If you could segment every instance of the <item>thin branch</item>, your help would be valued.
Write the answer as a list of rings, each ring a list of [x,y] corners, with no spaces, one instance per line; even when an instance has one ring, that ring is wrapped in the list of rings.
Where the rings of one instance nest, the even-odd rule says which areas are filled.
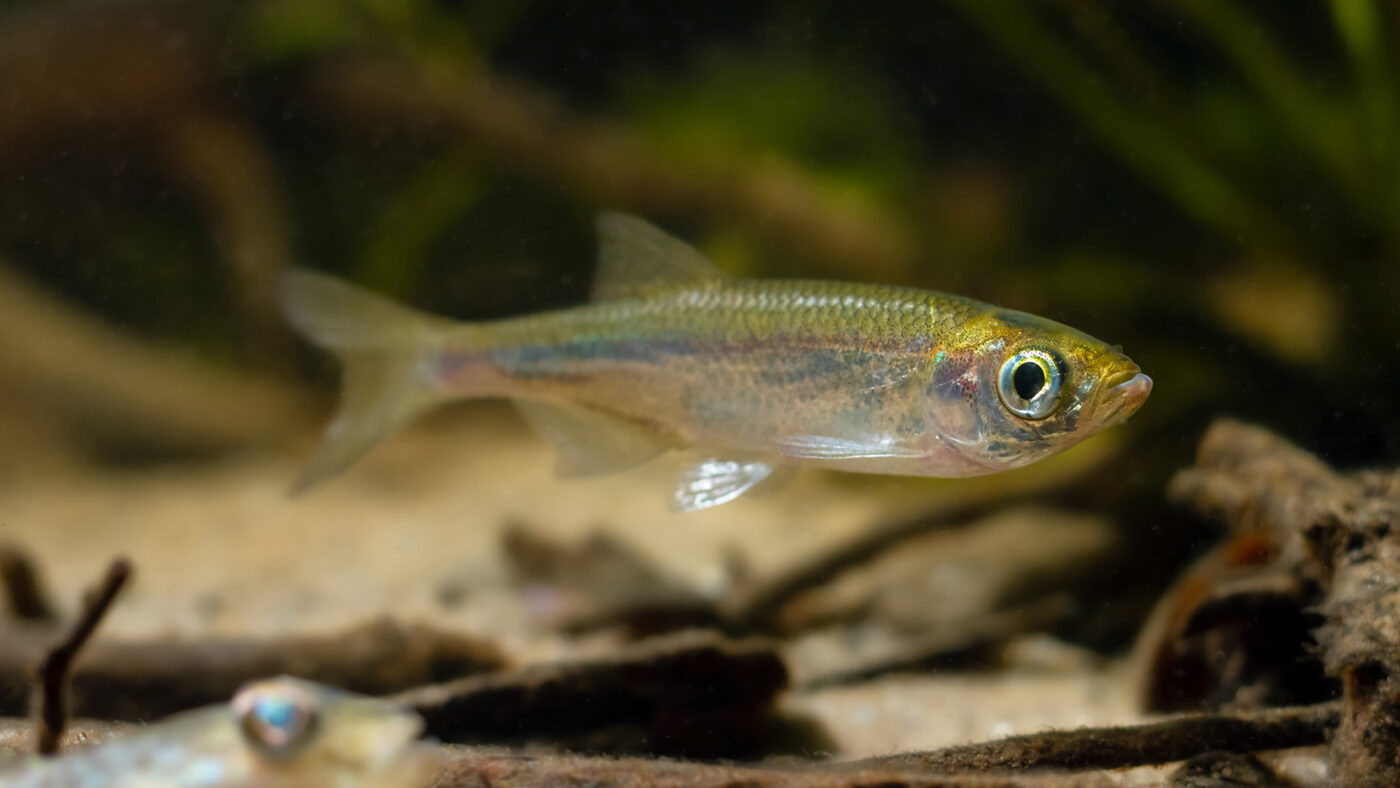
[[[65,639],[50,651],[38,668],[37,673],[41,692],[36,723],[37,750],[42,755],[53,755],[58,752],[61,738],[67,722],[67,688],[72,665],[82,647],[89,639],[132,573],[131,563],[126,558],[118,558],[112,563],[102,583],[85,597],[83,612]]]

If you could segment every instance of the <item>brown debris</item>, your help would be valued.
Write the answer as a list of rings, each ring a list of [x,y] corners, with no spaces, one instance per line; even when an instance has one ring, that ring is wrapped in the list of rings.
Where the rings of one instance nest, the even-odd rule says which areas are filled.
[[[1191,759],[1180,766],[1171,776],[1171,788],[1230,788],[1234,786],[1252,786],[1256,788],[1287,788],[1290,784],[1257,758],[1248,754],[1221,752],[1209,752]]]
[[[658,734],[649,738],[648,748],[651,752],[716,754],[742,745],[744,730],[766,720],[777,693],[788,683],[785,666],[771,644],[754,640],[730,640],[714,633],[695,632],[644,641],[602,658],[554,664],[542,664],[415,689],[393,695],[391,699],[417,710],[427,720],[427,734],[448,741],[496,741],[528,737],[555,737],[575,735],[613,726],[639,726]]]
[[[96,641],[85,652],[72,677],[74,713],[88,717],[118,720],[147,720],[189,708],[227,701],[242,684],[254,679],[283,674],[294,675],[360,693],[376,695],[502,667],[503,659],[496,649],[471,638],[445,633],[426,627],[379,619],[348,631],[327,635],[258,640],[204,640]],[[42,633],[20,630],[0,634],[0,714],[22,713],[30,668],[37,659]]]
[[[1030,769],[1111,769],[1184,760],[1209,751],[1252,752],[1309,746],[1323,743],[1338,721],[1339,707],[1333,703],[1226,715],[1191,715],[1143,725],[1042,732],[925,753],[912,753],[861,760],[856,765],[871,768],[925,769],[941,773],[987,772],[1009,772]]]
[[[1175,711],[1217,709],[1225,705],[1242,703],[1252,706],[1294,705],[1325,700],[1336,695],[1335,682],[1323,676],[1321,664],[1310,651],[1313,642],[1310,630],[1318,624],[1317,616],[1308,609],[1316,596],[1296,575],[1277,564],[1272,535],[1258,530],[1242,533],[1224,542],[1196,562],[1162,599],[1139,636],[1136,659],[1143,675],[1140,689],[1143,708],[1150,711]]]
[[[1277,565],[1291,574],[1304,590],[1303,603],[1319,611],[1326,621],[1314,632],[1326,675],[1342,680],[1343,711],[1332,744],[1333,779],[1348,785],[1400,784],[1400,614],[1400,536],[1395,527],[1400,521],[1400,473],[1393,471],[1338,475],[1321,461],[1263,429],[1228,421],[1215,424],[1202,441],[1196,467],[1178,474],[1170,488],[1171,497],[1228,524],[1235,533],[1261,529],[1271,535],[1278,557]]]

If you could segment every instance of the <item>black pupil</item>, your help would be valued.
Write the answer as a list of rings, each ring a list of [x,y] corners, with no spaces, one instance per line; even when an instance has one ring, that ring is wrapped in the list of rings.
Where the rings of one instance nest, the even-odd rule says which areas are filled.
[[[1017,366],[1012,375],[1013,386],[1018,396],[1025,400],[1030,400],[1040,393],[1046,382],[1045,372],[1040,365],[1032,361],[1026,361]]]

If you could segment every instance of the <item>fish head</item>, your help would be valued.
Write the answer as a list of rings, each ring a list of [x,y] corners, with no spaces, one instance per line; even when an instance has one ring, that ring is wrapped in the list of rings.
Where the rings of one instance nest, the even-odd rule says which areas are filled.
[[[956,340],[947,344],[935,359],[924,416],[941,465],[955,467],[955,475],[978,475],[1023,466],[1063,450],[1109,426],[1122,422],[1142,405],[1152,388],[1152,380],[1118,349],[1067,326],[1043,318],[1011,310],[996,309],[969,322]]]
[[[244,744],[251,786],[286,788],[321,786],[340,788],[406,788],[424,785],[431,778],[433,763],[426,747],[415,743],[424,723],[417,714],[384,700],[352,694],[294,678],[282,677],[247,684],[235,697],[232,704],[233,717]]]

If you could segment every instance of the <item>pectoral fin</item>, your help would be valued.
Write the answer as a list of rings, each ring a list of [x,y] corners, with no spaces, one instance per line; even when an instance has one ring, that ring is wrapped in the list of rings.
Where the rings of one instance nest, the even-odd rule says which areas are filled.
[[[817,460],[843,460],[918,457],[920,452],[895,440],[887,438],[846,438],[818,435],[793,435],[779,440],[779,449],[784,456],[796,459]]]
[[[606,474],[631,468],[655,457],[673,446],[667,436],[647,429],[642,426],[581,406],[518,400],[514,403],[522,415],[535,431],[555,445],[557,450],[556,473],[560,478],[578,478]]]
[[[775,477],[776,466],[774,461],[750,459],[726,459],[708,458],[684,469],[680,475],[672,500],[672,508],[681,511],[695,511],[720,505],[731,501],[762,483]]]

